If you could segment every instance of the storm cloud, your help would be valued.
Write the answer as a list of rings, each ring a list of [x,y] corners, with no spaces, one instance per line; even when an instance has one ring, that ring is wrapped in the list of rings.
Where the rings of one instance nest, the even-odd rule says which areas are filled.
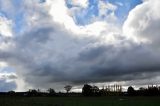
[[[152,9],[154,6],[147,5],[152,0],[145,1],[137,7],[131,11],[123,27],[123,32],[119,31],[119,27],[114,24],[104,22],[106,29],[100,29],[100,33],[93,34],[91,28],[95,28],[87,26],[83,27],[77,26],[71,16],[68,14],[66,12],[67,7],[63,7],[65,2],[62,0],[56,4],[55,0],[47,0],[54,6],[62,6],[64,9],[61,15],[66,17],[68,21],[61,19],[64,22],[59,22],[59,20],[54,16],[56,11],[45,13],[43,12],[47,10],[52,8],[52,5],[48,6],[36,5],[37,8],[34,12],[35,20],[30,19],[29,14],[26,18],[32,25],[28,25],[23,33],[18,33],[12,37],[8,40],[9,44],[6,48],[1,49],[0,54],[0,60],[5,62],[16,70],[16,75],[21,77],[24,81],[26,83],[33,87],[38,88],[47,88],[58,85],[70,83],[71,84],[80,85],[86,83],[113,82],[111,81],[129,81],[138,80],[142,81],[141,84],[147,79],[158,77],[160,74],[159,72],[160,68],[160,53],[158,49],[155,49],[154,41],[157,42],[159,28],[158,23],[160,24],[160,20],[157,20],[160,15],[155,15],[154,18],[150,18],[150,24],[142,30],[136,28],[143,26],[140,24],[133,25],[135,21],[139,21],[137,12],[144,11],[145,6],[149,6],[153,12],[157,12],[157,9]],[[138,37],[141,35],[145,37],[146,34],[148,40],[153,42],[147,42]],[[143,16],[147,15],[146,12],[139,13]],[[12,83],[10,88],[14,88],[16,86]],[[128,31],[137,31],[133,34]],[[9,85],[7,82],[4,86],[4,88]],[[151,32],[153,27],[155,33]],[[137,16],[137,17],[132,17],[133,14]],[[115,26],[111,29],[110,26]],[[160,5],[154,5],[157,7]],[[71,25],[68,28],[67,25]],[[153,39],[154,35],[156,38]],[[159,3],[159,1],[154,0]],[[149,31],[149,33],[144,31]],[[6,45],[8,43],[4,42]]]

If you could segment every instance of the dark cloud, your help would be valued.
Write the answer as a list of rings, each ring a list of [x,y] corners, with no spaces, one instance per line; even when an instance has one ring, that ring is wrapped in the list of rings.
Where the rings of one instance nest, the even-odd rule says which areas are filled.
[[[113,43],[108,42],[100,36],[99,37],[76,34],[71,31],[66,29],[64,26],[53,21],[52,18],[45,14],[41,16],[46,18],[43,20],[38,18],[38,22],[26,31],[19,35],[14,36],[11,40],[10,38],[9,41],[12,45],[8,48],[0,52],[0,60],[7,62],[11,66],[15,68],[17,75],[21,77],[28,84],[34,87],[39,88],[48,88],[53,86],[57,86],[61,84],[67,83],[78,84],[82,84],[90,82],[94,83],[97,82],[123,81],[130,81],[135,80],[135,81],[139,80],[143,81],[147,79],[151,79],[160,75],[159,71],[160,69],[160,59],[159,50],[155,50],[150,44],[145,43],[135,42],[134,39],[129,39],[125,36],[113,34],[112,36],[116,41]],[[13,86],[14,84],[10,83],[6,83]],[[41,18],[40,14],[37,15]],[[7,88],[7,84],[4,88]]]
[[[144,44],[137,44],[129,40],[124,39],[120,38],[119,40],[117,37],[118,44],[103,44],[97,40],[90,38],[81,39],[72,37],[72,33],[66,32],[68,31],[62,32],[57,30],[56,31],[54,27],[50,26],[51,27],[42,27],[32,32],[26,34],[20,37],[16,38],[14,42],[16,46],[3,54],[1,51],[0,56],[5,59],[9,63],[17,69],[17,74],[23,77],[26,82],[35,87],[48,88],[48,86],[52,86],[56,83],[66,83],[81,84],[91,82],[98,82],[121,81],[125,81],[145,79],[151,78],[159,75],[158,71],[160,68],[160,61],[158,52],[153,52],[151,48]]]

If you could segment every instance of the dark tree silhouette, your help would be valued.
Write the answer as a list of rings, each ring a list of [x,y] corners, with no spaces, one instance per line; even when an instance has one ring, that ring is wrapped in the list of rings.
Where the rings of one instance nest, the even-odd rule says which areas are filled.
[[[64,87],[67,93],[72,89],[72,86],[71,85],[67,85]]]
[[[135,91],[133,87],[131,86],[129,86],[127,90],[128,95],[130,96],[134,96],[135,95]]]
[[[154,96],[159,95],[159,89],[156,87],[151,87],[150,89],[149,87],[147,91],[148,95],[149,96]]]
[[[85,84],[82,89],[82,94],[85,96],[91,96],[93,94],[92,87],[91,85]]]
[[[142,96],[146,96],[147,94],[147,89],[142,87],[140,87],[138,91],[137,89],[137,95]]]
[[[99,89],[99,95],[104,96],[106,96],[107,93],[105,89],[101,89],[100,91]]]
[[[15,94],[15,91],[8,91],[9,94]]]
[[[98,93],[99,92],[99,88],[97,86],[93,86],[92,89],[93,93]]]
[[[13,96],[17,93],[14,91],[8,91],[8,95]]]
[[[56,93],[54,89],[50,88],[47,90],[49,92],[49,96],[52,96],[56,94],[54,93]]]
[[[93,86],[92,89],[93,95],[95,96],[99,96],[100,94],[99,93],[100,91],[98,87],[97,86]]]
[[[40,93],[42,91],[39,89],[37,89],[37,92]]]
[[[28,94],[28,96],[37,96],[38,94],[37,90],[33,89],[29,89]]]

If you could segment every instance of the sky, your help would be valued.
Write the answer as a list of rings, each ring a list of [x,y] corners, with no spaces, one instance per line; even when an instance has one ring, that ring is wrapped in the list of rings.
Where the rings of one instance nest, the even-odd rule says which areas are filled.
[[[101,87],[109,84],[113,84],[117,83],[126,86],[134,85],[135,86],[144,86],[150,84],[160,84],[160,50],[159,45],[160,35],[160,14],[159,10],[160,4],[160,0],[22,0],[0,0],[0,91],[7,91],[11,90],[20,91],[25,91],[29,89],[44,89],[53,88],[58,91],[64,90],[64,85],[68,84],[73,86],[73,91],[82,88],[83,84],[87,83]]]

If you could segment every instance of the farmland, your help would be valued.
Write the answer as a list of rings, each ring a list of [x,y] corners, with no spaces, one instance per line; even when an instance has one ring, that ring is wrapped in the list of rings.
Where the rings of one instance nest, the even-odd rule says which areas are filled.
[[[0,97],[0,106],[160,106],[160,97],[127,97],[113,96],[109,96],[107,97]]]

